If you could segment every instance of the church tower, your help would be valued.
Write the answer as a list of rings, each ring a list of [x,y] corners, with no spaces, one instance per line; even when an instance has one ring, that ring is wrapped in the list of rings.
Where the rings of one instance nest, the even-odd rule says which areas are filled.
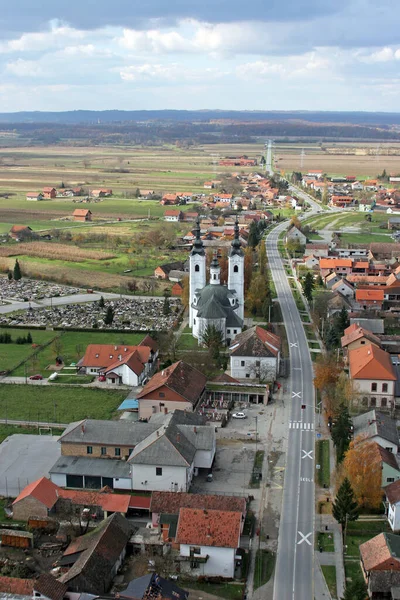
[[[220,267],[217,256],[217,252],[215,250],[214,254],[212,262],[211,260],[210,269],[210,284],[213,285],[220,285]]]
[[[236,219],[234,229],[234,236],[229,253],[228,266],[228,286],[229,290],[234,290],[239,303],[239,307],[236,314],[242,319],[244,319],[244,253],[241,246],[239,238],[239,227],[237,217]]]
[[[196,237],[191,252],[189,261],[190,265],[189,270],[189,326],[193,328],[193,320],[195,316],[194,313],[198,310],[191,308],[195,298],[195,292],[204,288],[206,284],[206,258],[203,243],[200,236],[200,220],[197,216],[196,223]]]

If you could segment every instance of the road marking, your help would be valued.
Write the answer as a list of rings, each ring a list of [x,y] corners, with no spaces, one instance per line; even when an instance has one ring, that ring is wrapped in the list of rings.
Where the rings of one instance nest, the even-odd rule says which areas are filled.
[[[297,398],[301,398],[301,392],[296,392],[292,391],[292,398],[299,397]]]
[[[298,343],[290,343],[290,347],[293,347],[298,348]]]
[[[305,542],[310,546],[312,545],[310,540],[308,539],[312,534],[312,532],[311,532],[306,535],[305,536],[302,532],[298,531],[298,533],[301,537],[302,539],[297,542],[297,545],[299,545]]]
[[[302,449],[302,451],[304,454],[301,458],[301,459],[310,458],[312,461],[313,459],[313,455],[312,457],[313,450],[311,450],[307,452],[306,450]]]
[[[313,483],[315,481],[312,478],[300,477],[300,481],[303,482],[309,483]]]
[[[301,429],[305,431],[309,431],[310,432],[314,430],[314,425],[313,423],[295,422],[290,421],[289,424],[289,429]]]

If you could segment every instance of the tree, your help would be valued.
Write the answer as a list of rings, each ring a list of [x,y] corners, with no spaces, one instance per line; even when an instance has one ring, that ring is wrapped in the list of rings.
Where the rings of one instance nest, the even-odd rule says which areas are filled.
[[[325,337],[325,343],[326,347],[328,350],[332,350],[338,347],[339,343],[339,336],[338,336],[336,328],[334,326],[330,326],[326,328]]]
[[[259,234],[257,225],[256,221],[253,220],[250,225],[249,231],[248,242],[248,246],[252,248],[254,248],[258,245],[259,241]]]
[[[18,259],[16,259],[13,272],[13,276],[16,281],[20,280],[22,277],[21,271]]]
[[[30,332],[29,331],[26,337],[26,342],[30,344],[34,343],[33,342],[32,336]]]
[[[378,444],[365,440],[361,435],[357,439],[350,442],[349,449],[346,453],[343,463],[343,467],[344,475],[350,480],[357,501],[360,507],[371,509],[380,507],[382,500],[382,460]]]
[[[270,291],[268,285],[268,280],[264,276],[258,273],[253,276],[247,296],[247,305],[252,314],[262,316],[262,311],[263,305],[266,299],[270,302]]]
[[[253,249],[248,245],[245,250],[244,257],[244,290],[245,294],[246,294],[250,286],[252,278],[253,272]]]
[[[360,577],[346,584],[345,593],[341,600],[364,600],[368,597],[368,593],[366,584],[363,578],[360,575]]]
[[[170,292],[169,290],[165,290],[164,297],[163,310],[163,314],[164,316],[168,316],[171,314],[170,299],[169,301],[170,296]]]
[[[327,205],[329,200],[328,188],[327,183],[325,183],[324,188],[322,195],[322,199],[321,200],[323,205]]]
[[[113,323],[114,315],[114,311],[111,305],[108,305],[106,313],[104,317],[104,322],[106,325],[110,325]]]
[[[303,291],[306,298],[309,304],[311,304],[313,295],[314,283],[314,279],[312,274],[309,270],[305,276],[302,283]]]
[[[53,341],[51,345],[52,351],[56,359],[59,358],[63,348],[63,344],[60,336],[57,336]]]
[[[291,218],[291,220],[289,226],[289,230],[291,227],[295,227],[301,231],[302,229],[302,224],[299,218],[295,215]]]
[[[328,415],[332,414],[334,405],[334,399],[335,387],[338,381],[342,369],[337,363],[336,358],[333,354],[327,353],[319,356],[315,362],[314,371],[315,375],[314,382],[315,387],[319,390],[320,394],[325,397],[325,407]]]
[[[336,448],[337,460],[338,463],[342,462],[345,454],[348,450],[353,429],[352,421],[346,404],[342,402],[337,411],[335,411],[334,423],[331,429],[331,434],[333,442]]]
[[[98,302],[99,309],[100,308],[104,308],[105,304],[104,298],[105,297],[101,296]]]
[[[135,191],[135,198],[139,198],[141,195],[140,189],[138,187]]]
[[[13,279],[13,275],[11,271],[8,271],[7,276],[9,281],[11,281]]]
[[[185,276],[182,281],[182,289],[181,300],[182,304],[186,309],[189,305],[189,301],[190,287],[189,277]]]
[[[223,343],[223,336],[221,330],[213,325],[208,325],[205,330],[202,337],[203,344],[209,349],[211,356],[215,359],[219,357],[219,350]]]
[[[344,331],[350,324],[348,313],[345,307],[343,306],[339,313],[336,315],[335,322],[335,329],[337,333],[338,337],[342,337],[344,335]]]
[[[347,539],[346,538],[347,523],[350,521],[356,521],[359,516],[359,506],[355,498],[354,492],[349,480],[346,476],[339,488],[335,499],[332,505],[332,514],[335,519],[342,527],[343,540]]]
[[[267,260],[266,247],[265,240],[262,240],[259,245],[258,254],[258,266],[260,274],[264,275],[266,274],[267,266]]]

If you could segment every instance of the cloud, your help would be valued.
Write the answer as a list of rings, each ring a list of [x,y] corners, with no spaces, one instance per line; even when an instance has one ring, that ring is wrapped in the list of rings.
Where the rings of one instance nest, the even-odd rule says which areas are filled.
[[[127,81],[179,82],[202,82],[206,81],[209,83],[230,74],[227,72],[223,72],[217,68],[195,69],[189,69],[181,64],[173,63],[168,65],[164,64],[154,64],[146,63],[139,65],[133,65],[122,68],[119,72],[122,80]]]
[[[6,64],[5,70],[10,73],[19,77],[46,77],[49,75],[42,68],[39,64],[33,61],[27,60],[19,59],[17,60]]]

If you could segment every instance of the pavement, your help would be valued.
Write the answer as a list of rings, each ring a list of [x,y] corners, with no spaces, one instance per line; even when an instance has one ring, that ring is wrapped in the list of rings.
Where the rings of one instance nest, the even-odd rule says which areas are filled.
[[[16,434],[6,438],[0,446],[0,496],[11,497],[16,497],[25,486],[30,483],[43,476],[48,476],[49,470],[61,455],[61,449],[57,436]]]

